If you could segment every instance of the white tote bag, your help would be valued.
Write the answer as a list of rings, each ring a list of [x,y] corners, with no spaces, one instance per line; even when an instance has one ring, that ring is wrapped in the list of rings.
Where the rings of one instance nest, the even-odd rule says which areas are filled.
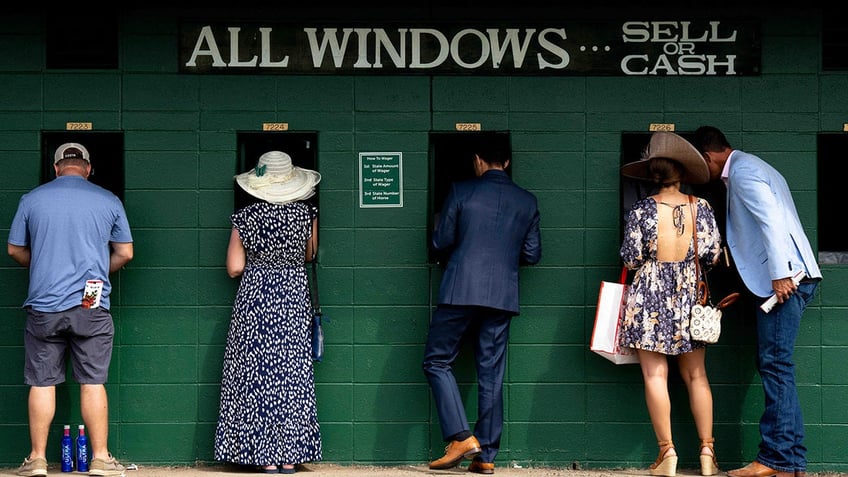
[[[626,267],[622,272],[620,282],[601,281],[592,336],[590,346],[590,350],[617,364],[634,364],[639,362],[638,355],[633,348],[619,348],[619,333],[628,287],[625,283],[627,272]]]

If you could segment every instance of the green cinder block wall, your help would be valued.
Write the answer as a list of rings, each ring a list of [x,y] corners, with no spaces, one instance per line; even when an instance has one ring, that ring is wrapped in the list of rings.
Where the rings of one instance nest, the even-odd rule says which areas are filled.
[[[151,465],[211,463],[223,350],[237,282],[226,277],[224,261],[232,211],[237,132],[258,131],[265,122],[286,122],[293,131],[317,131],[321,174],[319,272],[322,308],[328,316],[326,359],[315,367],[325,461],[347,464],[422,464],[441,455],[444,445],[421,363],[431,310],[438,293],[439,269],[427,263],[429,132],[452,131],[457,122],[479,122],[486,131],[509,131],[513,150],[513,178],[538,196],[542,215],[543,260],[521,271],[522,314],[513,321],[505,393],[505,426],[499,464],[592,468],[646,467],[657,453],[637,366],[615,366],[588,351],[599,281],[617,278],[619,267],[619,173],[622,132],[647,131],[650,123],[672,123],[684,133],[706,123],[722,126],[735,146],[761,155],[785,173],[814,244],[817,231],[816,134],[837,131],[848,121],[848,72],[821,72],[820,10],[801,7],[791,10],[740,11],[762,23],[762,75],[747,77],[587,77],[183,75],[176,70],[179,19],[195,12],[148,9],[119,15],[120,67],[116,70],[46,70],[44,15],[27,11],[0,17],[0,159],[0,232],[6,235],[20,196],[40,183],[41,132],[64,130],[67,121],[92,121],[95,131],[123,132],[127,209],[135,238],[136,258],[114,277],[115,348],[110,374],[110,449],[122,460]],[[843,265],[826,265],[819,296],[805,315],[797,349],[797,372],[805,419],[811,471],[848,471],[848,373],[843,362],[848,346],[848,272]],[[722,469],[744,464],[756,455],[762,395],[756,371],[752,316],[729,310],[720,344],[710,347],[708,362],[715,402],[715,436]],[[7,257],[0,261],[0,443],[0,466],[16,467],[29,450],[22,342],[27,273]],[[357,153],[367,151],[403,152],[403,208],[358,208]],[[684,466],[697,466],[697,440],[682,382],[672,378],[674,436]],[[57,390],[58,404],[48,451],[58,459],[61,424],[80,424],[78,388],[70,376]],[[470,354],[466,353],[456,369],[472,421],[476,411],[476,384]]]

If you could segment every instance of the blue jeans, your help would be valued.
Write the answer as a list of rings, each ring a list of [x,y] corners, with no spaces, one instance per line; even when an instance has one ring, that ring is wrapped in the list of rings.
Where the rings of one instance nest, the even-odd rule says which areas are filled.
[[[758,362],[758,368],[764,392],[765,406],[759,425],[761,438],[757,461],[770,468],[785,472],[806,471],[806,448],[803,444],[804,434],[804,424],[795,381],[794,348],[803,313],[815,294],[818,283],[800,283],[797,289],[783,304],[779,304],[768,314],[757,308]]]

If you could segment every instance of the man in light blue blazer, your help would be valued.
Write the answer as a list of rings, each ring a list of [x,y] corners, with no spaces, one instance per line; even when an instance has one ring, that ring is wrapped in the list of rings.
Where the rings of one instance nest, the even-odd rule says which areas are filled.
[[[494,474],[494,459],[498,452],[503,424],[503,383],[510,322],[512,317],[519,314],[519,265],[537,263],[541,257],[540,219],[536,196],[513,183],[505,169],[510,162],[503,151],[484,143],[477,147],[474,162],[476,178],[452,184],[432,236],[432,248],[450,255],[441,281],[438,306],[432,315],[422,368],[430,385],[440,421],[442,436],[448,444],[445,455],[429,464],[430,469],[446,469],[456,466],[464,459],[473,459],[468,468],[471,473]],[[478,385],[478,415],[473,435],[470,430],[463,403],[452,368],[464,338],[473,341]]]
[[[813,251],[798,216],[787,182],[776,169],[755,155],[732,149],[724,134],[714,126],[704,126],[695,131],[693,143],[705,156],[713,180],[721,179],[727,186],[726,236],[731,256],[746,287],[763,302],[773,294],[778,302],[769,312],[756,308],[758,368],[764,390],[765,408],[760,420],[761,439],[756,460],[744,467],[726,472],[731,477],[802,477],[806,472],[806,448],[803,443],[804,425],[795,382],[794,347],[804,310],[812,300],[822,276]],[[797,285],[793,278],[800,271],[805,274]]]

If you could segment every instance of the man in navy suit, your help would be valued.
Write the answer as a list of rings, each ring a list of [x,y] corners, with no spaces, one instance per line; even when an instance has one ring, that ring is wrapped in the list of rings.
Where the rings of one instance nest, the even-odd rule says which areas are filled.
[[[756,308],[758,365],[765,398],[765,408],[760,420],[761,439],[756,460],[744,467],[726,472],[731,477],[802,477],[806,472],[806,448],[803,444],[804,425],[795,382],[794,347],[804,310],[813,298],[822,275],[807,237],[800,222],[790,190],[783,176],[773,167],[758,157],[732,148],[722,132],[715,127],[704,126],[695,131],[693,142],[706,158],[713,180],[722,179],[727,187],[726,236],[732,258],[745,285],[761,302],[774,293],[779,303],[769,312]],[[792,277],[800,270],[805,277],[797,286]]]
[[[503,384],[510,319],[519,314],[519,265],[537,263],[541,257],[540,219],[536,196],[513,183],[505,169],[510,162],[502,150],[482,143],[476,150],[474,161],[476,178],[453,183],[440,214],[432,239],[433,248],[450,255],[440,285],[439,302],[431,320],[422,368],[430,384],[440,421],[442,436],[448,444],[445,455],[429,464],[430,469],[444,469],[456,466],[464,459],[473,459],[467,470],[475,473],[494,474],[494,460],[498,452],[503,424]],[[473,340],[478,384],[478,418],[472,435],[452,367],[459,353],[463,338]]]

